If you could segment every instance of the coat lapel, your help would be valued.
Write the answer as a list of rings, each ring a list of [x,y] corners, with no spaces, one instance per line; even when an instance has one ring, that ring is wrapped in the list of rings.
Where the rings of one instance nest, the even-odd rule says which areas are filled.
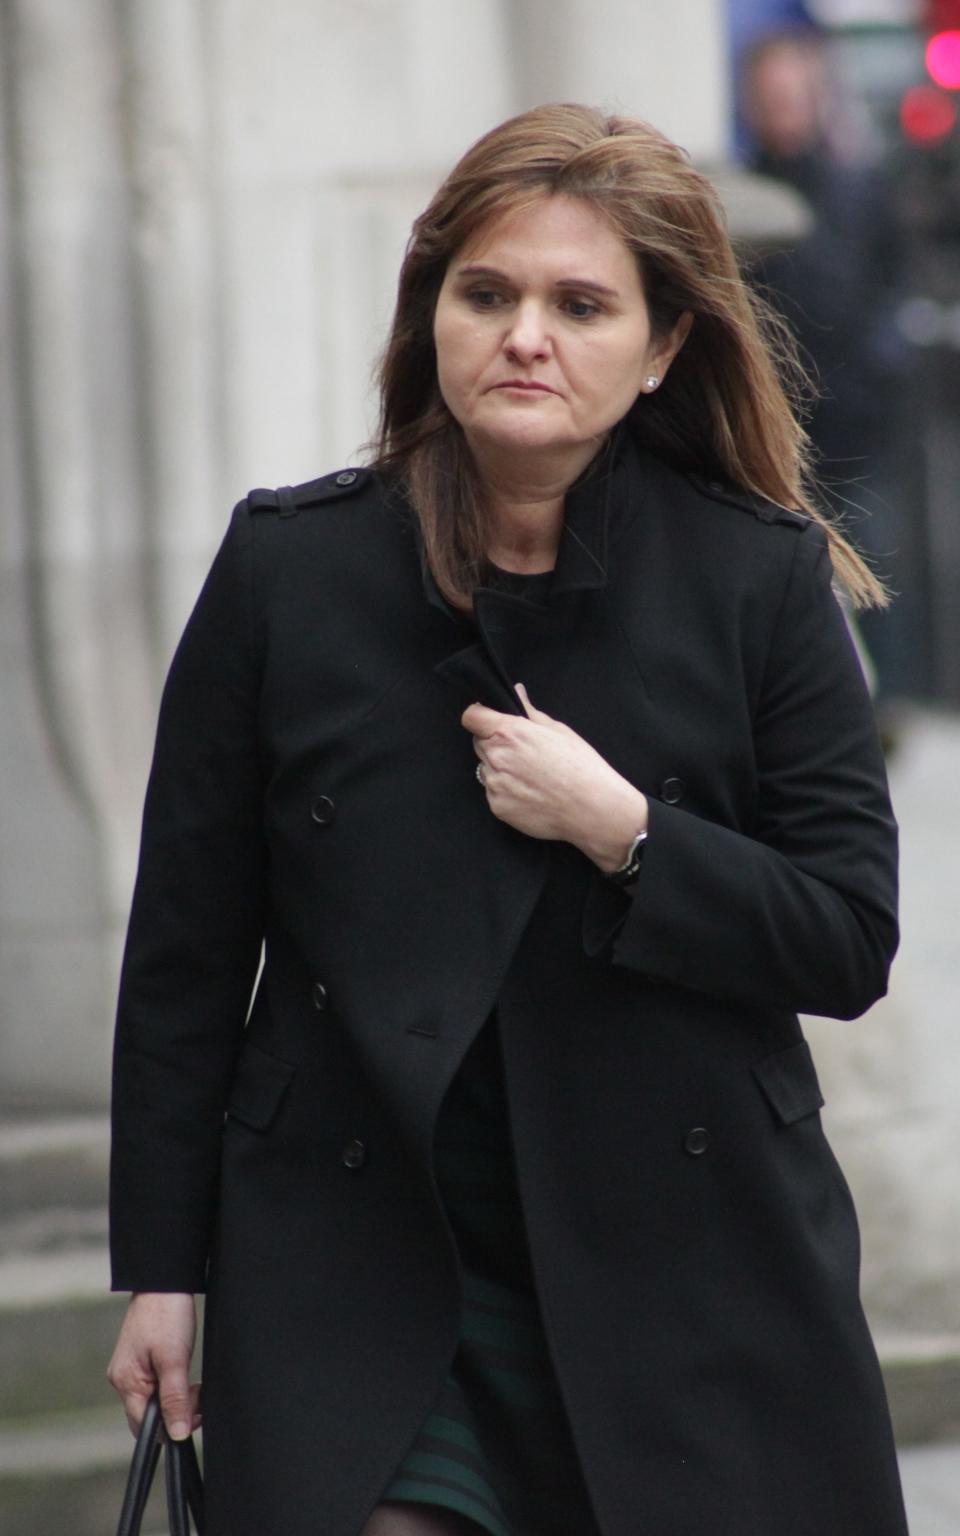
[[[569,493],[549,604],[545,606],[510,593],[484,587],[475,594],[475,639],[443,659],[434,669],[439,677],[460,691],[464,705],[475,700],[506,713],[521,714],[523,709],[515,690],[516,681],[527,681],[523,674],[533,642],[534,651],[558,642],[576,626],[580,610],[577,596],[607,586],[607,540],[611,504],[623,482],[614,447],[608,447],[593,465],[585,478]],[[454,623],[464,623],[447,604],[424,561],[424,582],[428,602]]]

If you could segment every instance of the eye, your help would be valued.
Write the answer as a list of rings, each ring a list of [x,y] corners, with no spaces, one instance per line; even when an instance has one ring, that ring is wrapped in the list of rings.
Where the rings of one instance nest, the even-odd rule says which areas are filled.
[[[475,307],[482,310],[492,310],[501,306],[505,301],[504,296],[498,291],[488,287],[477,287],[468,290],[467,297],[469,302]]]
[[[600,313],[600,306],[583,298],[572,296],[564,300],[562,306],[569,315],[576,320],[590,320]]]

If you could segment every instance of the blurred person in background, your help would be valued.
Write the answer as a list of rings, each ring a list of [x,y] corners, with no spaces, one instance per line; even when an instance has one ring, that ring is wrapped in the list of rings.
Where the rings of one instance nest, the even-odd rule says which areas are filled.
[[[467,151],[413,227],[381,375],[381,429],[373,466],[249,496],[239,505],[176,655],[164,694],[121,986],[115,1057],[111,1235],[115,1288],[134,1291],[109,1372],[134,1428],[156,1386],[173,1436],[203,1423],[210,1536],[701,1536],[906,1536],[896,1461],[880,1370],[859,1301],[857,1218],[820,1124],[821,1093],[797,1012],[855,1017],[883,992],[896,942],[896,833],[869,701],[833,587],[842,581],[855,602],[883,601],[875,579],[805,489],[805,444],[770,351],[787,343],[739,275],[715,190],[678,148],[646,124],[576,106],[545,106],[499,126]],[[188,1387],[196,1292],[206,1290],[202,1395]]]
[[[832,104],[823,41],[812,31],[770,33],[746,49],[742,69],[743,107],[755,143],[750,163],[756,172],[789,185],[803,196],[814,215],[811,232],[797,245],[768,252],[753,265],[758,280],[793,328],[817,382],[807,426],[817,453],[816,470],[821,489],[874,565],[884,575],[895,574],[899,542],[896,468],[890,449],[897,443],[896,415],[911,357],[895,322],[902,284],[903,252],[891,192],[878,168],[854,153]],[[903,648],[910,642],[895,601],[891,612],[864,614],[859,622],[876,672],[876,700],[886,730],[893,731],[893,715],[886,712],[888,698],[901,692],[910,668]]]

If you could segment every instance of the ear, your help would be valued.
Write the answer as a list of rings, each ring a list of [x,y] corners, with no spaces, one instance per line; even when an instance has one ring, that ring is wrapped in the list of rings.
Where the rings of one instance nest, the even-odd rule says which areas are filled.
[[[671,331],[653,345],[649,360],[649,372],[657,377],[662,382],[674,359],[686,341],[693,324],[694,318],[692,311],[683,311]]]

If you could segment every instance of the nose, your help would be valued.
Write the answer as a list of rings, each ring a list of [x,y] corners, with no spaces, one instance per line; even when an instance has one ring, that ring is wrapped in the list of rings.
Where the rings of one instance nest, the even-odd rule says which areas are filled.
[[[504,342],[506,352],[520,362],[527,363],[543,358],[549,354],[550,344],[543,308],[533,300],[518,304]]]

